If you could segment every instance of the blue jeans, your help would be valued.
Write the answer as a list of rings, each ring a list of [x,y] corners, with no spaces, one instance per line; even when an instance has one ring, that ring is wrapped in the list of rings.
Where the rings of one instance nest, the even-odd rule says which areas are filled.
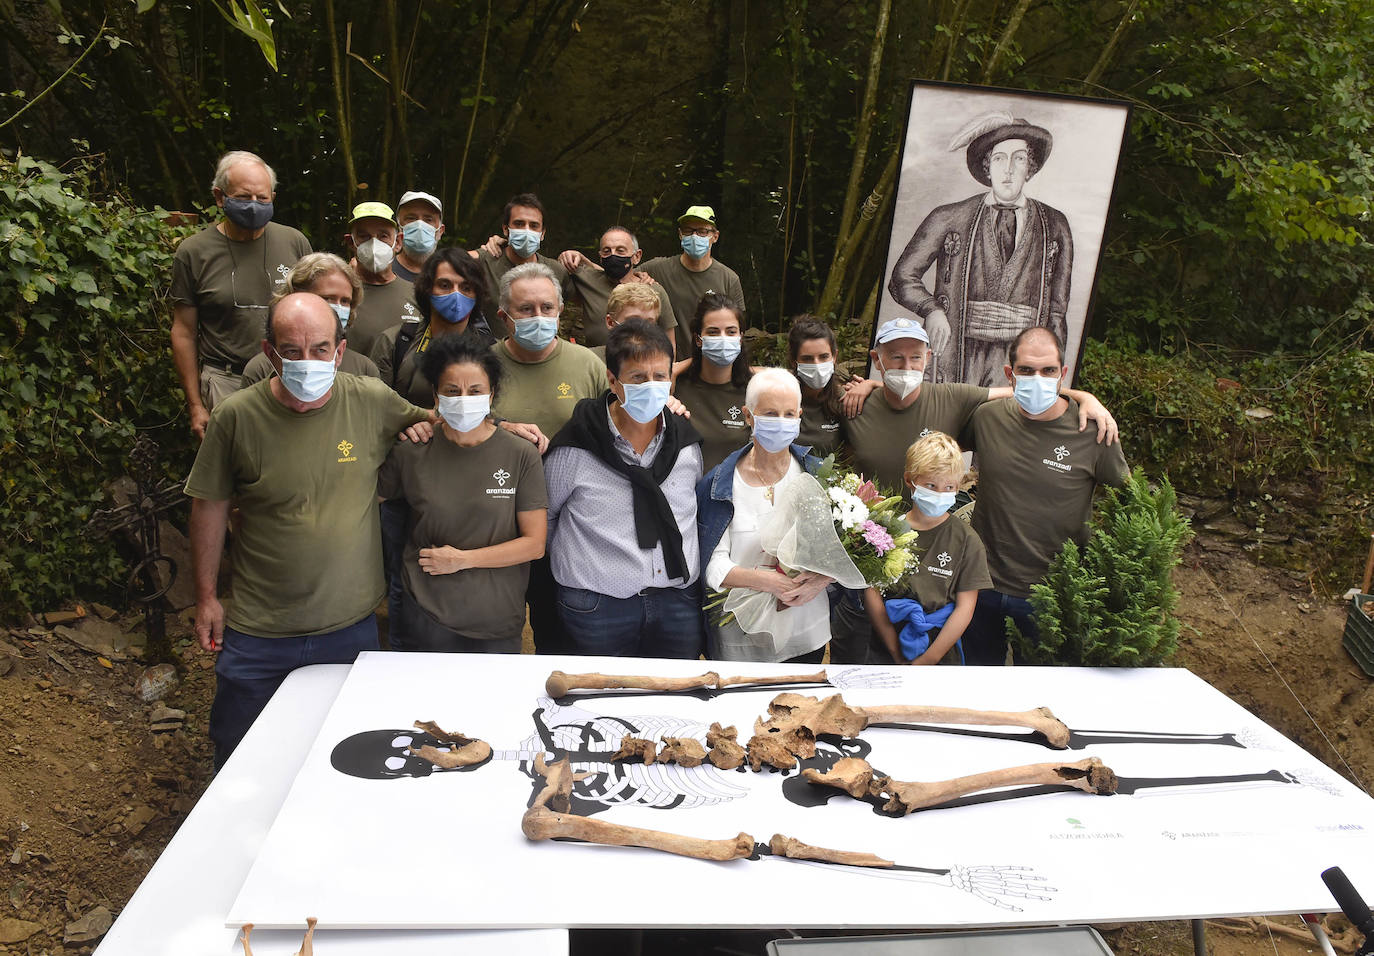
[[[658,658],[696,659],[703,649],[704,631],[699,584],[683,588],[651,588],[629,598],[618,599],[597,592],[560,585],[557,589],[557,608],[572,653],[591,656],[632,656]]]
[[[387,624],[388,646],[393,650],[407,649],[401,602],[403,587],[403,559],[410,513],[410,507],[404,499],[394,499],[381,502],[379,507],[382,536],[383,562],[387,586]]]
[[[288,674],[296,668],[319,663],[352,663],[360,651],[379,649],[375,614],[369,614],[357,623],[326,634],[296,637],[265,638],[248,635],[228,627],[224,628],[222,648],[216,660],[217,687],[210,714],[209,733],[215,748],[215,770],[221,768]]]
[[[1007,642],[1004,620],[1009,617],[1022,635],[1033,643],[1038,641],[1038,632],[1034,619],[1032,606],[1028,600],[1004,594],[992,589],[984,589],[979,592],[973,616],[962,638],[966,664],[999,666],[1005,663]],[[1013,646],[1013,661],[1017,664],[1026,663],[1018,647]]]

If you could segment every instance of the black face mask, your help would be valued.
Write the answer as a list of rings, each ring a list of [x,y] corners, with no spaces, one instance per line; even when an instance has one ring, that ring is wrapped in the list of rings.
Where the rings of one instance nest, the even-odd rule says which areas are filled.
[[[618,282],[633,269],[632,256],[623,256],[611,255],[609,256],[601,256],[599,262],[605,273],[614,281]]]
[[[274,209],[272,201],[264,202],[227,197],[224,201],[224,209],[226,217],[241,228],[252,231],[264,228],[273,219]]]

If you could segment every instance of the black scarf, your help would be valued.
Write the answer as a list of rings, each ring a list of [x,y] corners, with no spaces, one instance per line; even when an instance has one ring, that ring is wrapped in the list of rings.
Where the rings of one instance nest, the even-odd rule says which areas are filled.
[[[614,395],[609,389],[598,397],[579,401],[569,420],[550,442],[549,451],[564,446],[582,449],[594,455],[604,464],[629,480],[632,490],[637,543],[641,550],[650,550],[662,543],[668,578],[690,578],[683,550],[682,536],[674,514],[661,488],[684,448],[702,441],[701,437],[685,419],[675,414],[666,414],[661,444],[651,467],[629,464],[615,447],[607,410]]]

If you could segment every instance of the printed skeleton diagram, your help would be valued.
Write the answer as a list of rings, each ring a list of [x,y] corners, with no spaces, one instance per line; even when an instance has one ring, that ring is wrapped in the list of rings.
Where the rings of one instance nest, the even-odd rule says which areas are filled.
[[[424,777],[437,772],[478,770],[497,760],[514,762],[533,783],[523,827],[528,837],[646,847],[706,859],[786,860],[868,876],[907,880],[964,891],[990,905],[1020,912],[1019,900],[1048,900],[1057,891],[1029,867],[996,865],[915,866],[856,851],[818,848],[779,834],[765,844],[744,833],[724,840],[706,840],[589,819],[618,805],[678,810],[719,804],[748,796],[739,776],[705,762],[687,767],[673,762],[631,762],[613,759],[627,738],[656,742],[674,738],[706,743],[713,733],[703,722],[662,714],[609,716],[582,707],[599,698],[691,696],[706,701],[723,694],[774,692],[787,685],[793,690],[901,687],[897,673],[854,669],[780,678],[721,678],[713,672],[698,678],[643,678],[553,673],[532,717],[535,732],[512,750],[493,750],[480,740],[446,732],[433,723],[416,721],[415,729],[381,729],[354,734],[335,746],[330,761],[338,772],[369,779]],[[865,725],[1025,742],[1057,750],[1082,750],[1097,743],[1182,744],[1268,749],[1256,736],[1245,733],[1204,734],[1074,729],[1034,711],[1031,732],[940,726],[925,722],[949,717],[904,718],[933,708],[849,707],[838,694],[802,707],[843,711],[840,732],[817,732],[810,752],[787,769],[767,768],[782,775],[782,795],[796,806],[820,807],[844,793],[869,803],[876,813],[890,816],[1059,793],[1071,787],[1092,793],[1140,795],[1183,788],[1206,789],[1293,784],[1329,789],[1321,780],[1277,770],[1250,774],[1183,777],[1118,777],[1093,757],[1071,764],[1037,764],[931,784],[895,782],[867,764],[872,745],[856,736]],[[762,725],[786,720],[807,697],[787,692],[776,696]],[[994,719],[965,718],[968,724],[1012,724],[994,712],[957,711],[961,715],[991,714]]]

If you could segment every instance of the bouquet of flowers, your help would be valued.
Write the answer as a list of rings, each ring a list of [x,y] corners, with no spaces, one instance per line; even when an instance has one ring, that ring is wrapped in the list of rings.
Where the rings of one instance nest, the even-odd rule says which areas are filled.
[[[831,516],[841,545],[866,584],[884,593],[908,574],[917,563],[911,546],[918,535],[905,521],[900,496],[884,496],[873,483],[854,473],[839,470],[832,455],[824,461],[816,476],[825,490],[831,504]]]

